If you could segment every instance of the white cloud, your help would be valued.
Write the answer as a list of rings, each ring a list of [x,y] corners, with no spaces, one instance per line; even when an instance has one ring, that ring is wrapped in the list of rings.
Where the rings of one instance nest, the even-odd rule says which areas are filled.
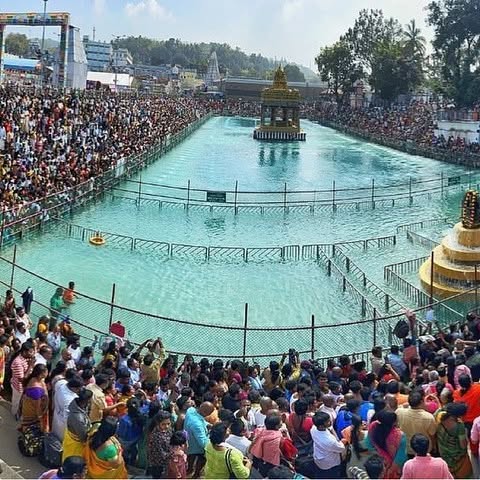
[[[137,1],[132,1],[128,2],[125,6],[125,11],[128,16],[133,17],[137,16],[144,15],[158,19],[164,19],[171,18],[172,14],[163,6],[156,0],[139,0]]]
[[[285,0],[282,6],[281,13],[281,17],[284,22],[289,22],[296,16],[301,13],[304,7],[304,0]]]
[[[93,4],[94,12],[96,15],[100,15],[104,13],[105,11],[106,4],[106,0],[93,0]]]

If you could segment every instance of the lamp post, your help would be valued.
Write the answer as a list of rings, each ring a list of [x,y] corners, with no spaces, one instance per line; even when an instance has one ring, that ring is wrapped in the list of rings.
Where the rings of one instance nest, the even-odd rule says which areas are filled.
[[[45,73],[44,70],[45,69],[44,60],[44,50],[45,40],[46,18],[46,13],[48,0],[43,0],[44,4],[43,15],[43,26],[42,30],[41,51],[41,74],[42,86],[44,82]]]

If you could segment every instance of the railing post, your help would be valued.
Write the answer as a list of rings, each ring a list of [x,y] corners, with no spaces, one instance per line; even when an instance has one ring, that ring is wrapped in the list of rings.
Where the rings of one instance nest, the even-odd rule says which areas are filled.
[[[286,211],[287,205],[287,184],[285,181],[284,188],[284,211]]]
[[[364,272],[363,275],[363,287],[365,288],[367,285],[367,278]]]
[[[388,314],[389,311],[390,297],[387,293],[385,296],[385,309]]]
[[[346,277],[344,276],[342,276],[342,291],[345,292],[346,290]]]
[[[12,266],[10,282],[10,290],[14,289],[13,288],[14,282],[14,277],[16,261],[17,251],[17,246],[15,243],[14,248],[13,255]]]
[[[411,204],[413,203],[412,190],[412,178],[410,175],[409,180],[409,203]]]
[[[111,302],[110,307],[109,326],[109,330],[113,322],[114,305],[115,299],[116,284],[114,283],[113,282],[112,287]]]
[[[315,317],[313,313],[311,316],[311,356],[312,360],[314,358],[315,350]]]
[[[236,180],[235,184],[234,201],[234,213],[236,216],[237,212],[237,206],[238,188],[238,180]]]
[[[2,220],[0,238],[0,249],[3,248],[4,239],[5,221],[5,210],[2,214]]]
[[[373,346],[376,346],[377,344],[377,317],[376,319],[377,312],[375,306],[373,309]]]
[[[362,295],[361,302],[361,314],[362,318],[366,316],[366,298],[363,296]]]
[[[330,276],[331,276],[331,265],[332,263],[330,259],[328,259],[327,264],[327,275]]]
[[[430,277],[430,304],[433,304],[433,291],[434,271],[434,253],[432,250],[431,254],[431,258]]]
[[[351,272],[350,271],[350,259],[347,257],[345,257],[345,265],[347,273]]]
[[[375,208],[375,179],[372,178],[372,190],[371,194],[372,208]]]
[[[335,180],[333,180],[332,187],[332,208],[334,212],[336,209],[336,203],[335,205],[336,197],[336,184]]]
[[[187,183],[187,202],[186,206],[187,210],[189,208],[190,196],[190,187],[191,183],[190,178]]]
[[[243,353],[242,358],[244,363],[246,360],[246,354],[247,342],[248,322],[248,303],[245,303],[244,310],[244,318],[243,339]]]
[[[138,206],[140,206],[141,197],[142,189],[142,178],[140,173],[140,177],[138,191]]]
[[[336,246],[334,243],[332,246],[332,257],[335,257],[336,255]]]

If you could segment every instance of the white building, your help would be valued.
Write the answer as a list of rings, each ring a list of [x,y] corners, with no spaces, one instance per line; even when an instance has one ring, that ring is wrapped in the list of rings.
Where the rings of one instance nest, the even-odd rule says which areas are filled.
[[[112,61],[113,51],[111,43],[90,40],[88,36],[83,36],[83,42],[88,63],[88,67],[89,71],[108,71],[112,65]]]
[[[112,63],[113,67],[121,69],[133,65],[133,58],[128,49],[124,48],[118,48],[113,51],[113,56]]]

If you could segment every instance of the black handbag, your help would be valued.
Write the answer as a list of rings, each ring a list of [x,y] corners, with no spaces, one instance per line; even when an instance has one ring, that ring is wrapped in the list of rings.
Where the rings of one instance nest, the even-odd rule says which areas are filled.
[[[51,433],[46,433],[43,439],[43,447],[40,453],[39,458],[40,463],[47,468],[59,468],[62,463],[62,456],[63,450],[62,443],[55,434]]]

